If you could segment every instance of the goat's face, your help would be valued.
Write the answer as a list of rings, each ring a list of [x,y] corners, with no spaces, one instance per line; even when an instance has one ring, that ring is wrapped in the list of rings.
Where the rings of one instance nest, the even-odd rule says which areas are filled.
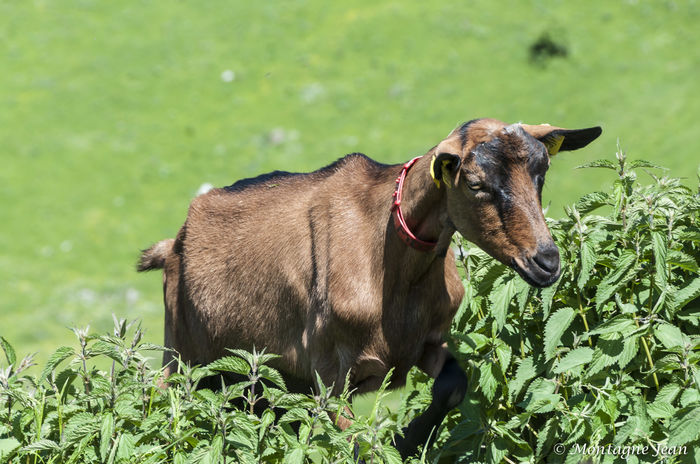
[[[561,274],[559,252],[546,225],[541,204],[541,194],[546,172],[550,163],[550,157],[561,150],[571,150],[583,147],[599,136],[602,130],[598,127],[578,130],[569,130],[547,125],[532,126],[521,124],[508,125],[492,119],[479,119],[461,126],[436,147],[431,172],[437,183],[447,183],[447,211],[449,218],[461,234],[498,260],[512,267],[531,285],[542,287],[553,284]]]

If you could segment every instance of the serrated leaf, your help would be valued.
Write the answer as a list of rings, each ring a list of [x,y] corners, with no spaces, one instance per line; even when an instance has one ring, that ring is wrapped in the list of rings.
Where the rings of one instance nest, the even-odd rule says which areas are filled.
[[[101,426],[100,437],[100,454],[102,461],[106,461],[107,454],[112,444],[112,435],[114,431],[114,418],[111,412],[107,412],[103,417]]]
[[[577,282],[578,289],[583,289],[588,281],[596,262],[597,257],[594,245],[589,241],[585,240],[581,245],[581,267]]]
[[[634,169],[642,167],[645,167],[665,170],[666,168],[663,167],[650,162],[645,160],[635,160],[628,162],[628,168],[630,169]]]
[[[545,335],[544,352],[547,361],[553,357],[554,357],[555,351],[560,342],[560,339],[575,317],[575,313],[573,309],[569,307],[565,307],[560,309],[548,318],[545,328]]]
[[[628,365],[631,360],[635,358],[638,353],[639,347],[638,349],[637,343],[639,336],[631,336],[625,338],[623,344],[623,349],[621,353],[618,358],[618,364],[621,369],[624,369]]]
[[[664,402],[660,402],[654,401],[656,402],[647,405],[647,412],[651,418],[658,420],[661,419],[667,419],[673,416],[676,410],[671,404]]]
[[[674,402],[681,390],[680,385],[674,383],[670,383],[663,386],[659,392],[658,392],[654,401],[665,402],[671,404]]]
[[[669,435],[668,446],[673,447],[680,446],[695,440],[700,437],[700,411],[700,405],[693,406],[684,408],[676,412],[670,422],[669,429]]]
[[[508,452],[508,442],[504,438],[500,437],[496,437],[489,445],[487,451],[487,462],[490,464],[500,464]]]
[[[697,274],[700,270],[700,268],[695,258],[692,256],[679,250],[668,250],[666,260],[668,264],[680,267],[680,268],[690,272]]]
[[[659,288],[664,289],[666,288],[668,280],[668,275],[666,263],[667,247],[665,235],[657,231],[653,231],[651,235],[652,241],[652,248],[654,257],[655,271],[654,278],[656,283]]]
[[[21,451],[41,451],[45,450],[56,451],[60,450],[60,446],[52,440],[48,439],[41,439],[33,442],[28,445],[23,447]]]
[[[72,356],[76,353],[72,347],[62,346],[55,351],[49,358],[46,365],[39,378],[39,382],[41,382],[48,377],[59,364],[71,356]]]
[[[567,353],[553,370],[554,373],[564,373],[576,367],[587,363],[591,361],[593,356],[593,349],[586,347],[579,347]]]
[[[547,420],[544,426],[540,431],[537,438],[536,456],[543,456],[543,453],[547,452],[551,446],[554,440],[558,427],[558,417],[552,417]]]
[[[605,302],[623,285],[634,277],[634,274],[630,272],[636,261],[637,257],[635,253],[629,250],[625,250],[615,262],[615,267],[611,272],[606,275],[597,287],[596,294],[596,308],[600,309]]]
[[[500,339],[496,345],[495,350],[501,369],[502,373],[505,375],[511,360],[512,355],[512,351],[509,345],[508,345]]]
[[[261,377],[268,380],[272,382],[283,390],[287,392],[287,388],[283,378],[279,371],[269,366],[265,365],[261,365],[258,369],[258,372]]]
[[[582,215],[586,214],[602,206],[609,204],[610,200],[610,196],[604,192],[592,192],[582,196],[575,205],[576,209]]]
[[[485,362],[480,365],[480,372],[479,385],[484,395],[489,401],[493,400],[496,391],[498,387],[498,382],[494,371],[497,369],[493,363]]]
[[[65,427],[62,441],[69,444],[75,444],[85,437],[98,430],[99,426],[97,419],[93,414],[86,412],[79,412],[69,419]]]
[[[524,404],[525,410],[534,414],[539,414],[553,411],[561,399],[561,395],[557,393],[537,393],[539,394],[534,394],[525,400]]]
[[[684,343],[684,336],[679,328],[670,324],[664,322],[655,326],[653,332],[654,336],[668,349],[678,346],[682,346]]]
[[[133,435],[125,432],[120,435],[115,458],[117,462],[131,459],[134,453],[135,445],[136,441]]]
[[[305,459],[304,449],[300,447],[294,449],[289,453],[286,454],[284,460],[284,464],[303,464]]]
[[[249,375],[251,367],[248,362],[240,357],[236,356],[225,356],[214,361],[206,366],[209,369],[219,371],[232,372],[244,375]]]
[[[630,333],[637,327],[631,315],[627,314],[622,315],[618,315],[608,320],[603,322],[590,331],[588,335],[600,335],[614,333],[618,333],[625,334]]]
[[[17,439],[13,438],[0,438],[0,459],[6,459],[12,454],[19,448],[20,448],[21,444]]]
[[[577,166],[576,169],[593,168],[604,168],[608,169],[617,170],[618,166],[611,161],[606,159],[598,159],[582,165]]]
[[[696,403],[700,403],[700,391],[695,388],[686,388],[682,393],[679,402],[681,407],[688,407]]]
[[[490,311],[496,323],[496,331],[499,332],[505,324],[507,314],[509,306],[515,295],[515,291],[516,291],[513,279],[509,279],[504,285],[494,287],[489,297],[492,304]]]
[[[0,337],[0,345],[4,351],[5,355],[8,365],[14,365],[16,361],[16,355],[15,351],[12,346],[4,337]]]
[[[517,369],[515,378],[508,383],[509,400],[514,401],[522,388],[526,382],[535,377],[537,373],[532,356],[529,356],[521,361]]]
[[[464,343],[459,345],[467,345],[461,351],[467,354],[480,351],[483,348],[489,343],[490,339],[482,334],[475,332],[465,334],[458,332],[453,332],[453,336]]]
[[[604,368],[616,363],[619,359],[624,349],[624,345],[622,336],[618,334],[604,334],[598,341],[594,349],[593,358],[588,366],[587,375],[592,376],[599,372]]]
[[[542,304],[543,314],[543,319],[548,319],[550,311],[552,306],[553,298],[557,291],[561,280],[561,275],[560,278],[552,285],[539,291]]]
[[[688,284],[688,285],[671,294],[670,299],[671,300],[670,307],[671,311],[675,312],[681,309],[689,303],[700,296],[700,277],[697,277]]]

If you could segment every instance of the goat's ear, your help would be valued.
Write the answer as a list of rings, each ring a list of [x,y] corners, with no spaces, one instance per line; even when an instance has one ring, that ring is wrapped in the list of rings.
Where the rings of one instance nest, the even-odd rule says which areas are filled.
[[[550,156],[554,156],[560,151],[576,150],[584,147],[597,138],[602,132],[601,127],[597,126],[588,128],[571,130],[545,124],[537,125],[530,125],[522,124],[523,129],[531,135],[541,141],[547,148]]]
[[[440,188],[441,182],[444,182],[447,187],[451,188],[453,184],[453,180],[461,164],[461,159],[459,155],[447,152],[439,151],[440,146],[438,146],[434,152],[431,159],[430,173],[437,187]]]

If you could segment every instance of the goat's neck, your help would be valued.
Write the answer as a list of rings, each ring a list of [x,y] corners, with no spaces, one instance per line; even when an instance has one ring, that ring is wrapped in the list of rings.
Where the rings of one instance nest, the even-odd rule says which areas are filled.
[[[421,240],[438,242],[437,250],[440,255],[447,247],[454,230],[449,221],[447,214],[445,193],[446,187],[437,188],[430,174],[430,162],[431,154],[429,153],[418,160],[414,166],[410,169],[404,182],[401,209],[412,232]]]

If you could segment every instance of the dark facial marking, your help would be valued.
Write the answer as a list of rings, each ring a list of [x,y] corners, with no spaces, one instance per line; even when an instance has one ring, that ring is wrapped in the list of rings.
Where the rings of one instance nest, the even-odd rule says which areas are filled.
[[[474,119],[462,124],[459,130],[460,141],[461,143],[461,148],[464,149],[468,139],[468,130],[470,125],[477,121],[478,121],[478,119]]]

